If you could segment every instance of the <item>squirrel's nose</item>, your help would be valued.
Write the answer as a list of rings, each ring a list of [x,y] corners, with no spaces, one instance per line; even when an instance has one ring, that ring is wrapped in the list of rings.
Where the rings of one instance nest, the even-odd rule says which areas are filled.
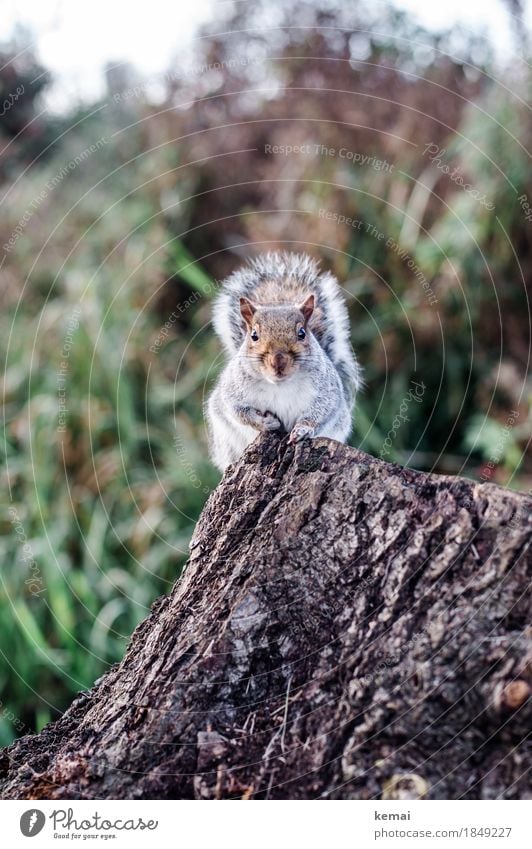
[[[288,358],[285,353],[280,352],[276,352],[273,357],[273,365],[275,370],[278,374],[282,374],[285,370],[288,364]]]

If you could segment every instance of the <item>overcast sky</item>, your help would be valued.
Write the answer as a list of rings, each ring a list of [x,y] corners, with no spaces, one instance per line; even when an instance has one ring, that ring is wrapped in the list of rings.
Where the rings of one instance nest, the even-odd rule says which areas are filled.
[[[71,101],[72,97],[91,98],[101,95],[104,89],[102,69],[106,62],[127,60],[143,75],[150,76],[166,71],[176,54],[176,49],[191,42],[199,24],[211,17],[216,6],[227,6],[226,0],[155,0],[136,6],[115,0],[92,0],[90,4],[75,0],[7,0],[3,0],[0,27],[0,41],[4,42],[10,38],[17,24],[27,26],[34,35],[38,58],[53,72],[56,82],[51,101],[58,107]],[[427,0],[396,0],[396,5],[409,11],[429,29],[442,29],[459,20],[467,28],[485,32],[502,61],[509,59],[513,47],[508,10],[501,0],[448,0],[438,3]],[[528,2],[527,19],[530,27],[532,23]],[[117,33],[123,33],[123,40],[117,39]]]

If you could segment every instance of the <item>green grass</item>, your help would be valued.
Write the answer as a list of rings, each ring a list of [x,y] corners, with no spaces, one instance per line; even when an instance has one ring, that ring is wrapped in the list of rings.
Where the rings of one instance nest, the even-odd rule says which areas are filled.
[[[79,173],[49,199],[47,218],[23,235],[9,260],[21,284],[29,274],[28,286],[18,306],[14,296],[0,319],[2,354],[6,365],[0,585],[0,642],[4,655],[0,673],[0,744],[8,743],[15,734],[41,727],[67,705],[73,693],[90,686],[107,667],[121,657],[128,637],[159,594],[168,592],[181,570],[196,517],[219,477],[208,462],[202,423],[202,402],[211,362],[219,354],[210,334],[200,331],[206,317],[205,299],[186,315],[188,329],[166,337],[155,354],[150,350],[166,318],[154,306],[166,262],[175,262],[183,291],[190,293],[209,279],[190,259],[182,245],[170,242],[173,255],[158,246],[171,239],[145,192],[123,201],[120,184],[105,178],[114,162],[97,160],[93,166],[104,174],[104,184],[94,190],[95,171]],[[43,180],[57,171],[69,152],[64,152],[36,174],[11,212],[15,224]],[[85,187],[89,195],[54,235],[48,251],[32,269],[35,252]],[[58,386],[65,391],[65,430],[60,431]],[[189,344],[192,332],[200,332],[200,346]],[[71,233],[81,238],[73,253]],[[145,221],[155,214],[149,234]],[[57,385],[62,362],[64,381]],[[121,228],[112,227],[117,215]],[[17,518],[17,534],[10,517]]]

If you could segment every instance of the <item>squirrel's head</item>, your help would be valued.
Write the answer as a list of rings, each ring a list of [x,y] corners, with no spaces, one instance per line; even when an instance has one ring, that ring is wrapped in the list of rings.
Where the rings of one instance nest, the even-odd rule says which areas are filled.
[[[266,306],[256,305],[246,298],[240,298],[240,311],[246,327],[245,355],[253,363],[265,379],[272,383],[277,383],[291,376],[298,368],[299,364],[309,352],[309,331],[307,326],[315,307],[315,299],[312,293],[299,307],[287,305]]]

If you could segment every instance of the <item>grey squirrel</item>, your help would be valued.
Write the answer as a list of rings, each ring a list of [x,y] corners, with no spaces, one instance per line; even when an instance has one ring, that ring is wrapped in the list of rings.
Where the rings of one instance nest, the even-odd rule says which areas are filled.
[[[252,260],[225,280],[214,304],[213,325],[230,358],[220,376],[206,406],[211,456],[215,465],[222,471],[236,460],[260,432],[285,428],[292,443],[308,437],[323,436],[345,442],[350,435],[355,394],[361,383],[360,370],[351,346],[348,313],[338,282],[332,274],[320,272],[317,262],[309,256],[274,252]]]

